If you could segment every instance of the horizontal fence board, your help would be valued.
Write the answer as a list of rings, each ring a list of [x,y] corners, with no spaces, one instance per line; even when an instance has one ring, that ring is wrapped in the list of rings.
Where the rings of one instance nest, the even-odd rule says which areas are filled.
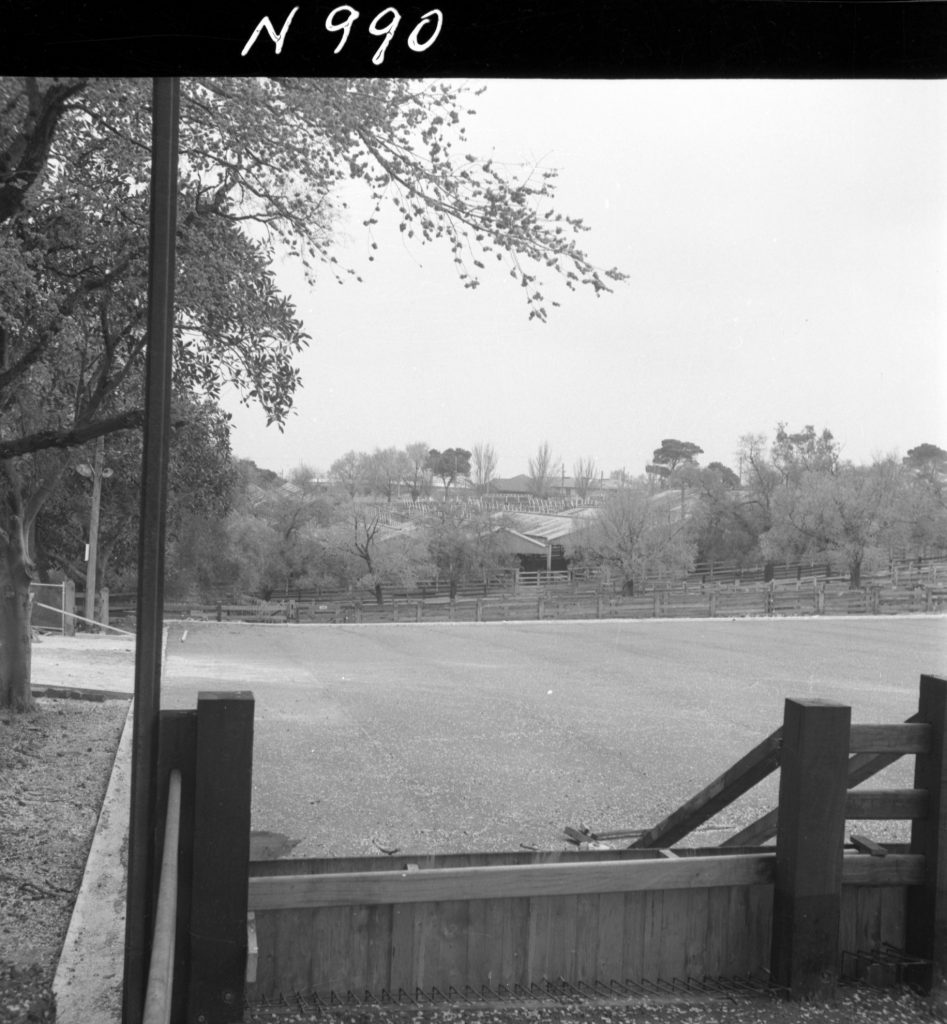
[[[927,723],[904,723],[892,725],[863,724],[851,726],[850,752],[871,753],[925,754],[930,752],[932,739],[932,726]]]
[[[767,884],[773,880],[774,853],[742,855],[530,865],[311,875],[252,877],[249,882],[249,910],[260,910],[285,908],[434,901],[444,899],[504,898],[734,885]]]
[[[880,887],[921,885],[925,879],[925,859],[923,855],[904,853],[893,853],[883,857],[877,857],[859,853],[846,853],[843,859],[842,886],[871,886]]]
[[[845,815],[847,819],[882,820],[903,820],[922,819],[928,816],[929,796],[927,790],[903,789],[885,789],[881,790],[849,790],[845,806]]]

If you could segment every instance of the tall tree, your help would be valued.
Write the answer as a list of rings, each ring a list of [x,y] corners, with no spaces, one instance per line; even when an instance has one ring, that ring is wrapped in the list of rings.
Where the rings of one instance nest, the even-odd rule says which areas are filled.
[[[680,517],[683,521],[686,516],[685,494],[688,477],[686,470],[697,465],[697,456],[704,452],[696,443],[669,438],[662,440],[660,447],[653,451],[653,463],[646,469],[654,476],[664,476],[666,471],[668,481],[676,480],[680,489],[681,499]]]
[[[428,454],[426,466],[433,476],[438,478],[443,482],[445,501],[449,495],[449,490],[459,477],[469,477],[471,470],[471,452],[461,448],[449,448],[442,451],[431,449]]]
[[[367,453],[350,450],[332,463],[329,469],[329,479],[335,484],[352,500],[367,489],[370,479],[370,457]]]
[[[772,449],[772,461],[786,482],[797,482],[804,472],[833,472],[838,465],[840,457],[840,449],[831,431],[826,428],[817,434],[813,425],[806,425],[803,430],[795,433],[789,433],[785,423],[780,422],[777,427],[776,437]]]
[[[528,474],[530,482],[530,488],[536,497],[545,498],[548,494],[554,478],[558,470],[558,464],[553,457],[548,440],[542,442],[537,449],[536,455],[528,459]]]
[[[666,496],[653,496],[644,484],[630,483],[606,498],[597,517],[589,523],[582,541],[582,560],[588,563],[609,565],[622,576],[625,590],[632,591],[653,577],[664,578],[673,577],[692,568],[696,553],[696,546],[690,537],[689,525],[672,519],[671,509]]]
[[[588,498],[592,485],[597,478],[599,474],[594,458],[590,457],[580,457],[573,466],[573,475],[576,491],[579,497],[584,500]]]
[[[373,211],[365,225],[369,230],[389,204],[407,238],[446,244],[463,286],[477,287],[484,254],[506,262],[522,288],[530,317],[546,319],[548,302],[542,276],[550,272],[572,289],[583,284],[602,294],[624,275],[596,268],[575,241],[585,225],[553,210],[555,172],[513,173],[468,152],[462,122],[467,99],[454,85],[386,79],[190,79],[182,81],[174,374],[179,388],[214,399],[229,382],[246,401],[261,404],[271,422],[283,423],[300,382],[293,358],[309,342],[292,302],[281,292],[272,268],[284,253],[301,261],[311,282],[321,267],[341,280],[357,276],[338,262],[331,231],[345,204],[335,199],[341,184],[353,178],[368,189]],[[60,451],[142,422],[140,375],[146,339],[147,254],[150,169],[150,83],[141,79],[0,79],[0,481],[0,706],[29,706],[29,584],[33,562],[30,539],[36,515],[69,468]]]
[[[497,462],[497,455],[492,444],[481,442],[474,446],[473,453],[473,480],[478,495],[485,495],[490,491],[492,483],[496,476]]]
[[[405,450],[409,460],[410,466],[406,480],[408,484],[412,500],[417,501],[420,497],[429,495],[431,486],[431,475],[428,463],[429,446],[426,442],[418,441],[407,445]]]
[[[459,585],[466,579],[496,568],[510,566],[515,562],[515,557],[504,552],[498,538],[497,527],[503,520],[496,520],[486,513],[464,515],[445,509],[435,513],[425,525],[429,556],[441,579],[447,581],[451,601],[456,597]]]
[[[411,477],[412,463],[406,452],[393,447],[382,449],[376,448],[367,461],[367,476],[369,489],[374,493],[381,495],[390,503],[392,499],[399,491],[402,484]]]
[[[832,471],[806,470],[802,472],[795,487],[782,489],[777,498],[773,527],[760,539],[765,552],[774,558],[828,555],[847,569],[852,590],[860,587],[863,569],[874,564],[887,564],[890,556],[889,544],[897,521],[897,498],[902,468],[895,460],[885,459],[868,466],[856,466],[849,463],[837,464]]]

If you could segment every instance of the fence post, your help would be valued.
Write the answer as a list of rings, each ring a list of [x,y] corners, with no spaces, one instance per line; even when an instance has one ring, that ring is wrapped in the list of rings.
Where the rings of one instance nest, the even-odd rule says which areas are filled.
[[[544,619],[544,597],[541,593],[537,600],[537,619]]]
[[[63,585],[63,632],[65,636],[74,636],[76,621],[74,617],[75,613],[75,583],[71,580],[66,580]]]
[[[102,625],[109,626],[109,589],[106,587],[101,587],[99,594],[99,603],[98,620]]]
[[[229,1024],[243,1019],[247,946],[247,910],[254,698],[250,692],[201,692],[198,696],[195,768],[190,974],[187,1020],[207,1024]]]
[[[483,622],[483,599],[478,597],[476,601],[476,622]]]
[[[716,591],[711,591],[709,598],[709,617],[716,617],[716,609],[717,595]]]
[[[933,676],[921,676],[918,719],[932,724],[932,739],[930,753],[916,755],[914,787],[929,791],[928,817],[912,822],[910,851],[925,855],[925,880],[923,885],[910,887],[907,892],[905,949],[908,953],[931,961],[932,966],[924,984],[929,988],[942,985],[947,977],[947,843],[940,842],[942,830],[947,826],[947,703],[947,681]]]
[[[601,620],[602,616],[602,595],[600,590],[595,593],[596,605],[596,618]]]
[[[838,973],[841,888],[851,708],[834,702],[788,698],[785,703],[781,761],[771,957],[771,978],[776,985],[787,989],[790,998],[829,997],[834,991]]]
[[[415,618],[416,622],[422,622],[422,601],[417,601],[415,608]]]

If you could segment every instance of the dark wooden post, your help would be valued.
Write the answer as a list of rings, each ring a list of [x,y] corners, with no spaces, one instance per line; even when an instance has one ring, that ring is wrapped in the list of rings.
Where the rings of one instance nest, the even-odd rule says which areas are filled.
[[[790,998],[827,997],[833,994],[838,972],[841,887],[851,708],[828,701],[788,699],[785,704],[781,764],[771,960],[772,983],[787,989]]]
[[[187,1020],[191,1024],[227,1024],[242,1020],[247,950],[247,898],[249,866],[253,720],[254,700],[250,692],[201,692],[198,697],[195,768],[190,977]]]
[[[905,945],[908,953],[932,961],[932,967],[924,982],[928,988],[943,985],[947,974],[947,843],[941,843],[943,829],[947,828],[947,750],[944,743],[947,730],[947,681],[933,676],[921,676],[918,719],[933,725],[930,753],[916,755],[914,788],[927,790],[929,794],[928,817],[912,822],[911,852],[922,854],[926,857],[925,881],[922,886],[910,887],[907,892]]]

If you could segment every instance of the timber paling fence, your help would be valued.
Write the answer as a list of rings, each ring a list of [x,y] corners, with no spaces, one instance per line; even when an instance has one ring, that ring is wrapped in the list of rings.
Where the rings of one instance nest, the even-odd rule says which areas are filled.
[[[200,694],[197,712],[162,711],[159,748],[163,792],[174,771],[181,772],[181,832],[174,974],[169,1003],[177,1016],[218,1024],[240,1020],[245,1002],[341,1007],[367,1003],[477,1002],[555,993],[594,997],[766,985],[795,999],[830,995],[843,974],[881,984],[908,983],[928,990],[947,971],[947,743],[947,680],[923,676],[917,714],[896,725],[851,725],[851,708],[823,700],[786,700],[783,726],[648,832],[565,829],[576,840],[635,838],[627,849],[616,849],[251,861],[249,835],[253,703],[249,694]],[[716,848],[688,849],[674,845],[774,771],[779,771],[778,807]],[[910,843],[885,845],[859,833],[845,845],[845,821],[910,820]],[[860,784],[905,754],[916,758],[913,789],[863,789]],[[775,846],[757,845],[775,835]]]

